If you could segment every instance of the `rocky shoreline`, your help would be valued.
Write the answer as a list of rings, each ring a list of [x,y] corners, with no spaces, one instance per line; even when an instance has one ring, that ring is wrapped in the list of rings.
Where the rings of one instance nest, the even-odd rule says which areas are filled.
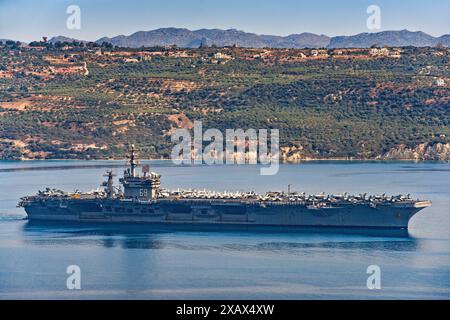
[[[397,147],[392,149],[379,158],[385,160],[429,160],[450,161],[450,143],[445,143],[427,144],[423,143],[425,144],[420,144],[414,148],[410,148],[405,145],[400,145]]]
[[[409,147],[403,144],[391,149],[387,153],[370,158],[341,157],[343,158],[320,158],[305,156],[303,152],[303,148],[295,146],[281,148],[281,158],[282,162],[293,163],[304,161],[312,161],[327,160],[338,161],[361,160],[381,160],[390,161],[388,160],[396,161],[400,160],[415,161],[450,161],[450,143],[423,143],[413,147]]]
[[[396,161],[400,160],[413,161],[450,161],[450,143],[434,142],[424,143],[412,147],[404,144],[399,145],[382,154],[371,157],[319,157],[312,155],[301,146],[280,147],[280,163],[297,163],[305,161],[372,161],[376,160],[389,161]],[[61,158],[54,158],[42,153],[37,154],[30,152],[24,152],[25,148],[21,145],[21,151],[15,157],[0,155],[0,160],[19,160],[23,161],[40,160],[123,160],[122,157],[91,157],[80,154],[75,157]],[[149,160],[165,160],[170,161],[170,159],[165,157],[144,157]]]

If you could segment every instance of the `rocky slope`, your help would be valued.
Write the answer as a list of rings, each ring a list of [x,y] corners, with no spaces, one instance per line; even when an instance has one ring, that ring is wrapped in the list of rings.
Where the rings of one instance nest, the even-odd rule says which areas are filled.
[[[380,159],[387,160],[431,160],[450,161],[450,143],[442,144],[444,143],[438,143],[434,144],[421,144],[413,148],[410,148],[403,144],[396,147],[392,149],[385,154],[380,157]]]

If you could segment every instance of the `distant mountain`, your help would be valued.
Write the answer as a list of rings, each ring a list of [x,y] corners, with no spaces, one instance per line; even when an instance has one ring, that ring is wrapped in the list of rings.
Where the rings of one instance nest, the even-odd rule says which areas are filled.
[[[85,43],[89,41],[80,40],[63,36],[58,36],[51,38],[48,42],[52,43],[61,42],[70,42],[68,43],[74,42],[78,42]]]
[[[97,40],[96,43],[101,44],[105,42],[121,47],[128,47],[132,48],[175,45],[184,48],[196,48],[203,44],[208,46],[215,45],[219,47],[235,45],[243,47],[261,48],[265,47],[278,48],[348,48],[352,47],[359,48],[367,48],[373,46],[413,46],[419,47],[441,45],[450,46],[450,35],[444,35],[438,38],[432,36],[420,31],[412,32],[407,30],[395,31],[386,31],[375,33],[362,33],[351,36],[339,36],[331,38],[325,35],[320,35],[309,33],[294,34],[287,36],[260,35],[232,29],[227,30],[215,29],[202,29],[193,31],[183,28],[162,28],[149,31],[140,31],[128,36],[122,35],[110,38],[106,37]],[[83,41],[61,36],[50,39],[52,43],[59,41],[64,42]]]
[[[157,46],[176,45],[180,47],[191,48],[198,47],[202,44],[211,46],[214,45],[221,47],[226,46],[237,45],[243,47],[249,47],[260,48],[265,47],[284,48],[324,47],[329,43],[330,38],[326,36],[309,33],[304,33],[285,37],[279,36],[263,35],[259,35],[231,29],[227,30],[213,29],[203,29],[192,31],[187,29],[173,28],[164,28],[145,32],[141,31],[128,36],[123,35],[111,38],[101,38],[95,42],[100,43],[107,42],[117,46],[137,48],[143,46]]]
[[[350,47],[359,48],[365,48],[373,46],[391,46],[395,47],[406,46],[417,46],[415,47],[433,46],[437,44],[438,40],[434,37],[423,32],[413,32],[406,30],[399,31],[387,31],[375,33],[363,33],[352,36],[340,36],[332,38],[328,46],[330,48],[346,48]]]
[[[441,44],[447,47],[450,47],[450,34],[446,34],[448,35],[444,35],[438,38],[437,39],[437,43]]]

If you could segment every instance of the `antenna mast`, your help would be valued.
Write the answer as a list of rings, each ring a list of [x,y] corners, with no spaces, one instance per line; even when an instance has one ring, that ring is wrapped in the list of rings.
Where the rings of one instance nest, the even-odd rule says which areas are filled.
[[[138,162],[136,159],[136,150],[134,144],[132,144],[130,150],[130,158],[129,162],[131,167],[131,177],[135,177],[136,175],[136,167],[138,166]]]

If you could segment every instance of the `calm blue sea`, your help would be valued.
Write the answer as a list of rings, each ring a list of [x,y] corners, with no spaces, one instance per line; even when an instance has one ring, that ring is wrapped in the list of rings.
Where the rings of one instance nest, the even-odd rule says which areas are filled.
[[[363,230],[283,229],[276,228],[240,229],[195,229],[157,226],[33,225],[23,219],[26,213],[15,205],[21,196],[34,193],[47,186],[72,191],[76,189],[87,190],[100,186],[105,168],[112,167],[121,176],[123,162],[38,161],[22,162],[0,161],[0,299],[256,299],[450,299],[450,163],[378,162],[312,162],[295,165],[282,165],[278,175],[261,177],[257,166],[213,166],[177,167],[168,162],[151,162],[152,169],[163,175],[162,182],[164,187],[176,189],[189,187],[231,191],[250,190],[261,192],[272,190],[286,190],[288,183],[292,185],[291,189],[311,193],[385,193],[392,194],[409,193],[418,198],[433,200],[433,205],[412,219],[409,232],[387,232]],[[66,285],[66,267],[77,264],[81,269],[81,290],[67,290]],[[369,265],[378,265],[381,269],[381,290],[369,290],[366,285],[368,275],[366,271]]]

